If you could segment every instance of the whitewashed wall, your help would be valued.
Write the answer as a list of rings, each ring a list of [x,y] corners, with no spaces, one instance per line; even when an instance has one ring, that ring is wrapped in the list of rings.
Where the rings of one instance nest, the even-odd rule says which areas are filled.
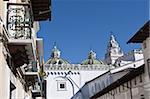
[[[3,48],[4,48],[2,43],[0,43],[0,97],[4,98],[5,99],[9,99],[9,92],[10,88],[9,90],[10,80],[10,70],[6,63],[5,58],[3,52]]]
[[[96,71],[92,70],[91,71],[89,70],[71,70],[71,73],[66,76],[66,80],[65,78],[61,78],[65,76],[64,72],[65,73],[68,73],[68,70],[61,70],[57,71],[47,70],[46,72],[49,74],[47,78],[46,77],[47,83],[47,99],[70,99],[73,95],[73,91],[71,83],[67,80],[67,78],[70,79],[70,78],[74,81],[70,81],[73,82],[74,90],[74,94],[88,81],[89,81],[102,74],[108,70],[99,71],[101,70],[94,70]],[[58,81],[62,81],[61,80],[66,82],[67,88],[67,90],[65,91],[58,91],[57,88],[58,84],[57,86]],[[53,74],[52,76],[51,72],[54,73],[55,71],[56,75]],[[61,74],[62,72],[63,74],[63,75]],[[57,74],[60,73],[59,75]]]

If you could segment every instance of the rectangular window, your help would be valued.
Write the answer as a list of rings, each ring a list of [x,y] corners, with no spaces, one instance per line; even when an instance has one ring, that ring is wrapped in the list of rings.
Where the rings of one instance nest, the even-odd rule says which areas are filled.
[[[137,83],[136,77],[134,80],[134,85],[138,84]]]
[[[60,91],[66,91],[67,90],[66,83],[65,81],[58,81],[57,84],[57,90]]]
[[[129,83],[127,81],[126,85],[127,83],[127,88],[129,88]]]
[[[142,83],[143,79],[142,80],[142,75],[138,76],[140,77],[140,83]]]
[[[60,88],[63,89],[65,88],[65,84],[60,84]]]
[[[143,49],[147,48],[146,47],[146,41],[143,41]]]
[[[150,78],[150,59],[147,59],[147,60],[148,72]]]

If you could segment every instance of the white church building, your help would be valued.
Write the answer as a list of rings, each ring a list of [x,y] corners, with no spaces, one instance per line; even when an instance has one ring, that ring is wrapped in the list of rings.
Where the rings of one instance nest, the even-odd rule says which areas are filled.
[[[124,54],[114,36],[112,34],[111,36],[108,45],[107,51],[105,55],[105,59],[106,60],[102,61],[96,58],[96,54],[95,52],[91,50],[88,54],[88,57],[80,64],[72,64],[70,63],[66,60],[62,58],[61,57],[61,52],[55,45],[53,49],[52,48],[51,56],[45,64],[44,68],[47,75],[47,77],[45,78],[47,85],[46,94],[47,94],[46,98],[49,99],[70,99],[73,95],[74,97],[75,93],[79,91],[79,89],[89,81],[117,67],[121,66],[125,66],[125,68],[128,68],[133,62],[141,60],[140,63],[143,59],[143,54],[141,50],[134,50],[126,54]],[[128,64],[127,67],[124,65]]]

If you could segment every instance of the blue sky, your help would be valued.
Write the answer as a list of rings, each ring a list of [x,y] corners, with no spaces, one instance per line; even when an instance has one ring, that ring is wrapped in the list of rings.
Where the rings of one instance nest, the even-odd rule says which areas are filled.
[[[97,53],[97,58],[103,60],[106,52],[107,44],[109,39],[110,33],[110,31],[112,31],[120,45],[122,49],[125,53],[133,49],[141,47],[139,45],[131,44],[126,44],[126,43],[136,32],[149,18],[149,8],[148,1],[150,0],[52,0],[52,21],[44,21],[40,22],[40,30],[38,34],[38,37],[43,37],[44,41],[44,55],[45,61],[50,57],[51,51],[54,45],[55,41],[58,47],[61,51],[61,57],[67,60],[72,63],[80,63],[86,58],[87,58],[88,53],[91,49]]]

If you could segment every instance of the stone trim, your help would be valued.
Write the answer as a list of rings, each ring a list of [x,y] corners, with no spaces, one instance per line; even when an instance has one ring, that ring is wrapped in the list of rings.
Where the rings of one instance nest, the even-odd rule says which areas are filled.
[[[46,64],[44,67],[46,71],[49,70],[88,70],[86,71],[93,70],[103,70],[101,71],[105,70],[108,70],[110,66],[106,65],[86,65],[74,64],[62,65],[58,65]]]

